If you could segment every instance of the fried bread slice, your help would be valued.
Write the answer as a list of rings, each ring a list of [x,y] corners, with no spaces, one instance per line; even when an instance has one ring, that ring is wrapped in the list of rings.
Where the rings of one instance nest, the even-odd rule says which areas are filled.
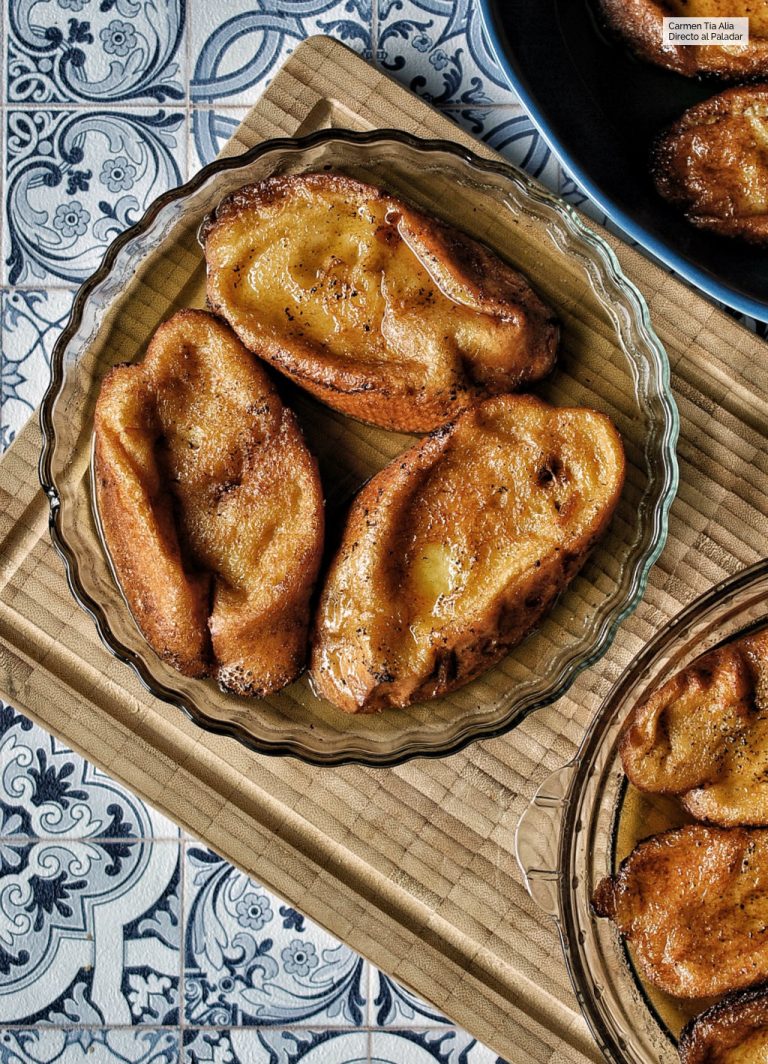
[[[414,432],[430,431],[482,397],[515,390],[544,376],[554,365],[559,332],[553,313],[534,292],[525,278],[476,241],[381,190],[340,174],[315,173],[274,178],[241,189],[224,200],[204,229],[209,305],[225,317],[250,349],[331,407],[384,428]]]
[[[697,818],[728,826],[740,824],[768,825],[768,629],[763,629],[705,654],[670,679],[630,712],[622,731],[620,750],[624,771],[638,790],[679,795],[685,808]]]
[[[600,0],[602,11],[609,26],[641,59],[690,77],[712,75],[727,80],[743,80],[768,76],[768,7],[763,0]],[[665,16],[686,18],[703,17],[716,19],[737,16],[747,16],[750,20],[750,40],[748,45],[730,44],[664,44],[663,21]]]
[[[638,844],[615,875],[600,881],[591,900],[597,916],[610,918],[633,948],[633,955],[642,976],[665,992],[680,998],[704,998],[752,986],[768,979],[768,829],[724,828],[696,824],[661,833]]]
[[[681,1033],[678,1045],[681,1064],[763,1064],[768,1058],[768,985],[749,990],[736,992],[729,995],[693,1019]]]
[[[557,409],[533,397],[509,395],[486,400],[399,456],[364,487],[352,506],[341,544],[323,587],[314,628],[310,673],[317,691],[346,712],[374,712],[436,697],[466,683],[496,663],[535,626],[583,563],[588,552],[606,528],[622,491],[625,459],[620,438],[608,418],[589,409]]]
[[[317,467],[305,444],[292,412],[283,406],[264,369],[225,324],[206,312],[184,309],[157,328],[142,363],[115,367],[103,381],[95,412],[95,484],[100,521],[117,578],[140,629],[158,655],[185,674],[196,677],[213,674],[224,688],[241,695],[264,695],[291,682],[305,665],[310,596],[320,563],[323,539],[323,500]]]
[[[651,171],[658,193],[676,207],[684,211],[687,219],[697,227],[758,244],[768,244],[768,84],[732,88],[688,109],[655,143],[651,157]]]

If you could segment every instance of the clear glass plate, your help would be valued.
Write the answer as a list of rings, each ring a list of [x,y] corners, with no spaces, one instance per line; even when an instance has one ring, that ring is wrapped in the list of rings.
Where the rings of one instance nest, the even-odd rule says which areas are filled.
[[[457,146],[386,130],[369,133],[322,131],[301,139],[268,141],[246,154],[212,163],[185,185],[157,199],[140,222],[113,242],[100,268],[78,293],[70,321],[53,351],[51,384],[40,412],[44,438],[40,480],[50,500],[52,537],[66,564],[70,585],[79,603],[91,614],[108,649],[132,666],[153,694],[182,708],[199,726],[233,736],[262,753],[292,755],[317,764],[361,763],[390,765],[418,755],[446,755],[478,737],[499,735],[521,721],[527,713],[561,696],[579,672],[606,652],[620,623],[642,598],[649,570],[665,543],[668,511],[676,490],[678,413],[670,393],[668,363],[637,288],[622,274],[613,252],[564,204],[512,167],[484,160]],[[313,695],[305,678],[261,702],[224,695],[213,682],[186,679],[159,660],[141,636],[115,583],[95,522],[90,475],[93,409],[102,378],[114,363],[139,360],[155,327],[179,307],[204,305],[204,260],[195,236],[203,219],[231,190],[274,174],[303,172],[332,167],[388,188],[476,236],[525,273],[563,320],[563,345],[558,368],[536,391],[554,404],[590,406],[609,414],[622,434],[628,459],[627,484],[608,535],[541,625],[497,667],[457,693],[431,703],[373,716],[349,717]],[[412,442],[412,438],[361,425],[281,383],[319,460],[327,502],[329,537],[336,535],[349,500],[366,479]]]
[[[701,1002],[682,1003],[643,983],[618,932],[609,920],[594,917],[589,902],[600,879],[614,872],[636,840],[688,821],[676,803],[659,796],[634,809],[618,751],[619,732],[630,710],[679,670],[710,649],[768,623],[768,561],[764,561],[720,583],[667,624],[634,661],[592,722],[576,759],[547,779],[520,820],[517,833],[517,857],[530,894],[557,922],[571,979],[583,1012],[605,1056],[616,1064],[679,1064],[676,1038],[685,1022],[705,1007]]]

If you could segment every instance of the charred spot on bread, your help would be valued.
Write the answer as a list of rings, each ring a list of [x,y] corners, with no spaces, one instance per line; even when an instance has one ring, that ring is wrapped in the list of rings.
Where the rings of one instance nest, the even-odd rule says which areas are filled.
[[[621,441],[609,420],[593,411],[555,408],[530,396],[508,396],[486,400],[405,452],[371,480],[352,505],[340,547],[330,567],[320,599],[314,627],[311,670],[315,689],[346,712],[374,712],[437,697],[465,684],[498,661],[531,631],[584,561],[591,546],[606,529],[619,498],[625,473]],[[555,483],[564,500],[559,512],[549,499]],[[387,662],[387,683],[378,682],[382,660]],[[541,468],[547,468],[552,482],[539,483]]]
[[[430,431],[483,397],[516,390],[545,376],[554,364],[560,332],[554,315],[520,274],[480,243],[384,191],[336,172],[274,177],[234,192],[221,203],[203,230],[208,273],[207,301],[224,316],[249,348],[325,403],[344,413],[392,429],[415,432]]]

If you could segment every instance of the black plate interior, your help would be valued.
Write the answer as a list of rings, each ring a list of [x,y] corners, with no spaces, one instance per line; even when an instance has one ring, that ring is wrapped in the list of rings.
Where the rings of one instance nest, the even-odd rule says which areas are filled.
[[[654,136],[689,107],[726,87],[716,80],[696,81],[640,61],[605,31],[592,0],[488,0],[493,25],[512,72],[538,109],[551,141],[560,146],[593,184],[607,205],[614,204],[646,232],[642,243],[675,267],[675,256],[698,269],[723,288],[715,294],[727,302],[729,291],[763,303],[768,318],[768,255],[764,249],[697,230],[657,195],[648,175],[648,154]]]

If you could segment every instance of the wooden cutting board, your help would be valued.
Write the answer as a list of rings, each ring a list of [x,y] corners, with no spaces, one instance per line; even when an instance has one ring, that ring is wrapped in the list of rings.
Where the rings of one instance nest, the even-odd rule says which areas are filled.
[[[682,606],[715,582],[764,555],[768,525],[768,346],[637,252],[602,232],[649,304],[653,323],[668,351],[681,418],[679,495],[672,509],[668,542],[640,608],[624,624],[608,656],[579,678],[567,697],[534,715],[506,738],[482,742],[445,761],[416,761],[395,769],[313,769],[294,760],[259,757],[232,740],[201,732],[176,710],[148,696],[130,670],[103,650],[91,621],[70,597],[61,563],[48,538],[48,503],[38,486],[39,428],[31,421],[0,463],[0,691],[10,702],[389,973],[415,990],[512,1062],[601,1060],[580,1015],[566,975],[555,925],[527,898],[513,856],[513,834],[519,816],[542,779],[574,755],[587,721],[636,651]],[[418,135],[451,139],[491,158],[491,151],[342,46],[327,38],[313,38],[298,47],[222,152],[233,155],[269,137],[302,134],[326,127],[397,127]]]

